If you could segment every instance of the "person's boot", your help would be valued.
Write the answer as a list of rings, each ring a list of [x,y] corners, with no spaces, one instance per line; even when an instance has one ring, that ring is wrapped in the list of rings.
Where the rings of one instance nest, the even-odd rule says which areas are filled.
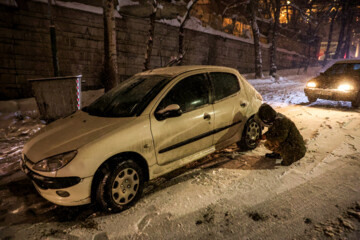
[[[275,159],[281,159],[281,155],[277,153],[273,152],[271,153],[269,153],[265,154],[265,157]]]
[[[284,166],[289,166],[293,163],[286,162],[283,160],[282,162],[281,160],[281,165]]]

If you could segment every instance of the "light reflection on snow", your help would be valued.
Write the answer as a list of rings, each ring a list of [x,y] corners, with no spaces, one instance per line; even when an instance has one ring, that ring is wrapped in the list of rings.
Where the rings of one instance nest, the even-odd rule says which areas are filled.
[[[318,106],[324,107],[345,108],[351,108],[351,103],[344,101],[335,101],[319,99],[315,102],[309,103],[307,98],[304,92],[304,88],[307,81],[315,76],[310,74],[308,75],[296,75],[285,77],[281,77],[276,80],[272,78],[258,79],[252,79],[248,80],[262,96],[265,102],[275,107],[284,107],[295,104],[297,105]]]

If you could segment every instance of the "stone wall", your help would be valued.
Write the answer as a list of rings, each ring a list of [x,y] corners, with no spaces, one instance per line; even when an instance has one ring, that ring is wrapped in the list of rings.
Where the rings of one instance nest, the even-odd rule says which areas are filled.
[[[53,76],[47,3],[35,1],[20,1],[19,8],[13,8],[0,4],[0,99],[7,99],[29,97],[33,95],[28,79],[47,77]],[[85,81],[83,85],[84,90],[101,88],[100,77],[103,59],[103,21],[102,14],[63,7],[57,5],[53,9],[55,20],[60,75],[65,76],[82,74]],[[199,64],[222,65],[236,68],[242,73],[254,72],[254,53],[252,44],[233,39],[186,29],[185,34],[185,47],[187,51],[184,60],[184,64]],[[118,62],[120,79],[124,79],[142,70],[148,30],[148,21],[144,19],[131,17],[116,18]],[[178,31],[176,27],[157,22],[155,29],[155,36],[151,62],[153,68],[165,65],[177,53]],[[292,54],[286,51],[279,52],[278,59],[279,68],[293,68],[303,61],[301,55],[305,55],[305,49],[294,41],[288,44],[292,49],[287,50],[299,49],[299,54]],[[269,70],[269,48],[262,48],[263,70]]]

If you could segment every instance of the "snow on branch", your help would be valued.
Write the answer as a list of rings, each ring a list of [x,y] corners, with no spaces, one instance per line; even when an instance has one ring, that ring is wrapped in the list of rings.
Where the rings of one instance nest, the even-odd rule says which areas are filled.
[[[190,0],[188,4],[187,5],[187,10],[184,15],[183,17],[178,16],[178,19],[180,23],[180,28],[183,28],[184,25],[188,18],[189,18],[190,14],[191,11],[193,6],[197,3],[198,0]]]
[[[237,1],[233,3],[227,4],[225,2],[221,1],[222,4],[225,5],[225,8],[222,13],[222,16],[224,16],[228,10],[239,7],[242,5],[246,5],[250,3],[250,0],[245,0],[247,1],[239,2]]]
[[[305,14],[307,13],[305,12],[298,6],[292,3],[288,3],[290,4],[282,4],[280,7],[280,8],[285,7],[289,7],[289,6],[299,11],[302,18],[306,21],[309,21],[314,18],[309,14]]]

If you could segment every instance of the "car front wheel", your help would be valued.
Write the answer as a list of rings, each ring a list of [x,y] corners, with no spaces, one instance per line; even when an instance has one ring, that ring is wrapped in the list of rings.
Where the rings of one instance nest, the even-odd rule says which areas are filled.
[[[317,99],[317,97],[309,96],[307,96],[309,103],[312,103],[316,101]]]
[[[101,171],[105,173],[104,174],[99,183],[96,192],[96,200],[100,207],[105,210],[111,212],[118,212],[123,210],[134,204],[140,197],[142,193],[143,189],[144,179],[142,171],[138,164],[132,160],[126,160],[106,167]]]
[[[260,124],[253,119],[255,118],[250,118],[252,119],[249,119],[245,126],[243,131],[242,138],[238,143],[237,141],[237,147],[238,145],[239,149],[245,151],[254,149],[257,147],[259,138],[261,137],[261,132],[262,132]]]
[[[351,102],[352,107],[356,108],[360,107],[360,92],[359,92],[356,98],[356,99]]]

